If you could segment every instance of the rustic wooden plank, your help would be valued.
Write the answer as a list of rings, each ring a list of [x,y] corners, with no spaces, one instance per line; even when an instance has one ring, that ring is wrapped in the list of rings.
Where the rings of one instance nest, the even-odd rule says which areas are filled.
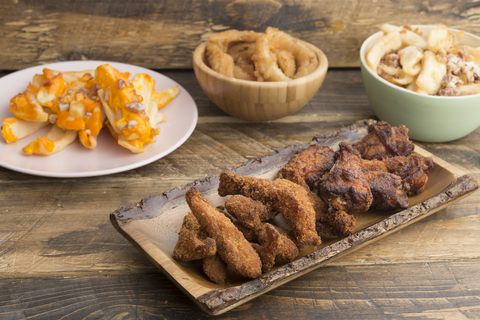
[[[411,0],[402,2],[400,7],[397,2],[368,2],[356,0],[346,0],[342,1],[328,0],[320,2],[313,0],[294,2],[271,0],[246,1],[242,0],[188,1],[157,1],[147,0],[97,1],[92,6],[73,0],[39,1],[13,0],[0,2],[0,68],[14,70],[36,65],[60,61],[86,59],[124,62],[151,68],[192,68],[192,52],[196,46],[215,32],[231,28],[264,31],[267,26],[276,27],[317,46],[325,52],[332,67],[359,66],[358,51],[363,40],[376,31],[375,25],[387,22],[395,24],[433,24],[442,23],[480,35],[478,19],[479,4],[468,0],[456,1],[442,0],[428,3]]]
[[[299,319],[410,319],[414,318],[429,319],[476,319],[480,317],[480,276],[478,272],[478,261],[374,265],[370,266],[329,266],[318,269],[225,314],[214,319],[280,319],[294,315]],[[195,305],[160,272],[134,275],[108,276],[99,274],[91,277],[8,279],[0,280],[0,318],[7,319],[29,318],[36,319],[68,318],[149,319],[175,319],[182,318],[211,319]]]

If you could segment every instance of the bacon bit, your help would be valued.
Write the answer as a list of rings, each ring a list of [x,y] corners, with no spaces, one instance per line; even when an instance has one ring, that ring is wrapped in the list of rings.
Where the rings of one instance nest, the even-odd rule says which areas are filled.
[[[110,89],[108,88],[107,87],[104,93],[104,99],[107,103],[109,102],[110,94]]]
[[[459,90],[456,88],[447,88],[443,89],[440,89],[438,93],[441,96],[459,96],[460,94]]]
[[[138,114],[145,110],[145,106],[139,102],[135,101],[134,101],[132,102],[131,102],[126,105],[126,109],[134,113],[136,113]]]
[[[117,85],[118,89],[122,89],[124,88],[126,84],[125,80],[121,79],[119,79],[117,83]]]
[[[129,121],[128,121],[127,125],[128,129],[133,129],[137,127],[138,123],[139,122],[135,120],[131,120]]]
[[[77,91],[77,93],[81,93],[85,96],[88,95],[89,92],[88,91],[86,88],[83,87]]]
[[[48,119],[51,124],[55,124],[57,119],[57,115],[56,114],[53,114],[49,115]]]

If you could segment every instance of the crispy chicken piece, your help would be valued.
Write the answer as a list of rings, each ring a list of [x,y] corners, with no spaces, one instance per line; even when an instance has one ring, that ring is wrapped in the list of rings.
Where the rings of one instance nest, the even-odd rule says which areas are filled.
[[[261,274],[261,262],[257,253],[243,235],[227,217],[209,205],[201,193],[195,187],[191,187],[185,194],[186,200],[190,208],[200,224],[207,232],[209,236],[215,240],[217,245],[217,252],[230,269],[246,277],[253,278],[258,278]]]
[[[226,263],[222,260],[218,254],[216,254],[211,256],[203,258],[202,263],[202,268],[204,272],[211,281],[215,283],[220,285],[224,284],[227,274],[227,267]]]
[[[330,147],[317,144],[311,144],[309,147],[292,157],[292,158],[278,173],[277,178],[282,179],[286,179],[301,185],[304,186],[305,183],[309,188],[314,188],[324,174],[330,170],[334,163],[334,152]]]
[[[292,240],[287,231],[267,223],[262,223],[262,221],[268,220],[275,215],[264,205],[259,201],[239,195],[234,195],[225,202],[225,207],[229,213],[236,217],[242,233],[255,242],[261,243],[252,245],[259,255],[262,262],[262,272],[268,272],[274,264],[277,258],[292,261],[298,253],[298,249],[296,245]]]
[[[340,149],[335,153],[336,162],[326,177],[320,184],[319,193],[322,200],[331,208],[338,211],[344,211],[351,214],[367,211],[373,201],[373,197],[368,183],[362,170],[362,160],[357,150],[345,142],[339,144]]]
[[[356,220],[353,215],[349,215],[343,211],[330,210],[316,193],[312,192],[310,188],[316,188],[320,182],[323,175],[330,170],[334,163],[334,152],[330,147],[314,144],[296,155],[278,172],[277,179],[281,178],[289,180],[303,187],[307,192],[309,198],[313,204],[316,215],[316,227],[317,233],[322,233],[333,236],[346,236],[351,235],[354,231]]]
[[[342,210],[338,211],[332,208],[329,208],[321,199],[318,195],[313,192],[309,192],[309,196],[313,204],[316,215],[316,227],[317,233],[321,233],[332,236],[338,237],[342,237],[351,235],[354,231],[356,223],[356,219],[354,215],[351,215]]]
[[[290,181],[283,179],[279,179],[272,181],[264,179],[247,176],[240,176],[228,171],[223,171],[220,176],[220,182],[218,190],[218,194],[221,196],[240,194],[261,202],[271,210],[282,213],[289,222],[297,242],[298,246],[315,245],[319,245],[321,240],[316,231],[315,226],[315,212],[312,204],[305,189],[298,185]]]
[[[351,235],[354,233],[356,223],[356,219],[354,215],[350,215],[344,211],[335,211],[330,208],[323,214],[317,215],[316,228],[317,232],[336,237],[343,237]]]
[[[258,238],[255,232],[255,229],[246,227],[238,220],[234,221],[233,222],[233,223],[237,228],[244,236],[247,241],[252,242],[258,242]]]
[[[229,213],[235,217],[242,224],[246,227],[251,229],[255,228],[258,223],[263,221],[267,221],[274,217],[278,213],[268,209],[263,203],[241,195],[234,195],[225,202],[225,207]]]
[[[413,154],[409,156],[398,156],[389,158],[385,158],[382,160],[363,160],[362,163],[363,171],[379,171],[392,173],[398,176],[408,184],[409,188],[408,194],[413,195],[419,194],[423,192],[428,181],[428,176],[427,176],[429,169],[433,168],[433,160],[429,157],[424,157],[418,154]]]
[[[423,157],[418,154],[413,154],[408,157],[399,157],[387,158],[383,160],[387,167],[388,172],[394,173],[402,178],[409,186],[409,194],[416,195],[423,192],[428,181],[428,174],[429,169],[433,168],[433,160],[429,157]]]
[[[268,223],[261,223],[256,229],[256,233],[259,239],[260,245],[254,243],[253,246],[259,255],[262,262],[262,272],[268,272],[275,263],[276,259],[279,259],[291,261],[298,255],[299,251],[294,242],[286,236],[281,234],[274,226]]]
[[[397,175],[391,173],[378,171],[368,171],[364,173],[367,181],[369,184],[373,197],[373,201],[371,207],[381,210],[398,209],[406,209],[409,205],[407,193],[409,189],[409,185]]]
[[[375,124],[368,125],[368,134],[357,143],[353,144],[353,147],[359,151],[363,159],[380,159],[395,156],[408,156],[414,151],[414,144],[409,140],[408,133],[408,128],[402,125],[393,128],[388,122],[380,121]]]
[[[201,259],[210,256],[215,255],[216,251],[216,242],[211,238],[208,235],[198,222],[198,221],[192,213],[188,213],[184,218],[183,223],[178,235],[178,240],[173,251],[173,258],[182,261],[188,261]]]

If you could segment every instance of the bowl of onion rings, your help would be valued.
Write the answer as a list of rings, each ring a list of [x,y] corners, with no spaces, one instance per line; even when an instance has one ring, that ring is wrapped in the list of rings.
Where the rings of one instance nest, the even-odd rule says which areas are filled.
[[[193,57],[194,72],[201,87],[209,99],[223,111],[235,117],[251,121],[268,121],[282,118],[296,112],[308,103],[322,85],[328,69],[328,60],[324,53],[318,48],[308,43],[293,37],[275,28],[269,28],[263,33],[257,33],[253,31],[230,30],[216,34],[207,41],[199,45],[194,52]]]
[[[409,128],[409,136],[414,140],[428,142],[445,142],[462,138],[477,129],[480,123],[480,37],[442,25],[430,25],[398,26],[382,24],[379,31],[365,40],[360,50],[361,69],[366,91],[372,108],[378,118],[395,126],[402,124]]]

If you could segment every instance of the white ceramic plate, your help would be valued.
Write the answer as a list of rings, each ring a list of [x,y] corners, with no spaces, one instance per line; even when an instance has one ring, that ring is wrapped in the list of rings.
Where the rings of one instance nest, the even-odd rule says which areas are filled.
[[[155,89],[159,90],[178,85],[181,93],[160,111],[168,116],[167,122],[159,124],[160,134],[149,150],[140,154],[134,154],[117,144],[106,128],[103,128],[98,138],[98,146],[92,150],[83,147],[78,140],[63,150],[50,156],[32,155],[27,155],[20,150],[32,141],[48,132],[49,127],[44,128],[35,134],[8,145],[0,136],[0,166],[23,173],[41,176],[64,178],[85,177],[99,176],[126,171],[148,164],[163,157],[178,148],[192,133],[196,125],[198,117],[197,106],[190,94],[176,82],[166,76],[145,68],[121,63],[98,61],[69,61],[38,66],[14,72],[0,79],[0,119],[13,116],[8,107],[10,99],[17,94],[23,92],[35,74],[42,73],[43,67],[61,71],[78,71],[90,69],[95,69],[99,65],[107,63],[122,72],[130,72],[132,76],[139,73],[147,73],[156,81]]]

